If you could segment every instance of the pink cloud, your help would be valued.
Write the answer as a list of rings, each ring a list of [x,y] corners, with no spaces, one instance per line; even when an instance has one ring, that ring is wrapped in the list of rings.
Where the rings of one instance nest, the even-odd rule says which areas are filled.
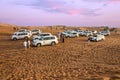
[[[100,3],[111,4],[116,3],[120,3],[120,0],[82,0],[85,1],[95,3]]]
[[[54,13],[52,12],[57,13],[62,13],[72,15],[78,15],[76,14],[83,15],[96,15],[96,11],[98,10],[94,10],[89,8],[81,7],[73,6],[72,3],[69,4],[63,0],[34,0],[36,1],[28,4],[24,4],[22,5],[30,6],[34,8],[43,10],[52,13],[50,12]]]
[[[108,0],[107,3],[108,4],[119,3],[120,3],[120,0]]]
[[[119,4],[120,2],[120,0],[107,0],[105,3],[105,5],[112,4]]]
[[[67,13],[73,15],[80,14],[81,11],[76,9],[72,9],[74,10],[70,10],[66,11],[69,12]]]
[[[57,5],[53,5],[52,4],[51,9],[57,9],[61,7]]]
[[[80,15],[78,14],[83,15],[95,15],[96,17],[97,13],[95,12],[99,10],[95,9],[83,8],[77,8],[79,9],[75,8],[74,8],[66,6],[61,5],[61,6],[52,5],[51,8],[50,6],[48,11],[50,12],[54,12],[63,13],[71,15]]]
[[[93,9],[85,8],[82,7],[78,8],[67,6],[69,5],[61,4],[62,5],[51,4],[49,7],[48,11],[50,12],[54,12],[63,13],[71,15],[80,15],[78,14],[83,15],[97,15],[96,12],[97,11],[99,10],[95,9],[97,10]]]

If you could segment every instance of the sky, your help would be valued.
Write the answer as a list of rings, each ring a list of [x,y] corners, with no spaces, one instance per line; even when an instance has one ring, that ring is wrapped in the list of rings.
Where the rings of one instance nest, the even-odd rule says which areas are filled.
[[[46,26],[57,25],[76,26],[103,26],[116,27],[120,27],[120,0],[0,0],[0,22],[12,24],[24,26]]]

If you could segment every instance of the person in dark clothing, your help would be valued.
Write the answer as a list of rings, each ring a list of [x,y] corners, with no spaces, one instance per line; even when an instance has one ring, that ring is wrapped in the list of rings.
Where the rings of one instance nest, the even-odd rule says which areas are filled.
[[[64,43],[65,39],[63,38],[65,38],[64,34],[61,34],[62,43]]]

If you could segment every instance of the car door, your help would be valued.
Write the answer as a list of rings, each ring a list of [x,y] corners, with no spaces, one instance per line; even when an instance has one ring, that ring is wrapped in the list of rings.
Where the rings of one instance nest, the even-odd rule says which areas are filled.
[[[98,40],[101,40],[101,36],[99,34],[98,36]]]
[[[51,44],[51,37],[45,37],[43,40],[43,45],[47,45]]]
[[[20,35],[21,39],[26,37],[26,33],[21,33],[21,37]]]
[[[18,39],[21,39],[22,38],[22,34],[20,32],[18,35]]]

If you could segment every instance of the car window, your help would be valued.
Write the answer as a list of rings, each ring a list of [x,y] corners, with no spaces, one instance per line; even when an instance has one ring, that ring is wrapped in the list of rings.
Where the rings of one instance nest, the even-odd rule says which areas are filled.
[[[51,34],[39,34],[39,36],[49,36]]]
[[[34,38],[34,40],[40,39],[38,38]]]
[[[29,33],[20,33],[22,34],[18,34],[21,35],[27,35]]]
[[[69,34],[72,32],[67,32]]]
[[[41,34],[38,36],[43,36],[45,34]]]
[[[73,33],[73,35],[74,35],[78,33]]]
[[[42,38],[39,38],[39,40],[42,40]]]
[[[18,34],[19,37],[21,34]]]
[[[21,35],[25,35],[25,33],[21,33]]]
[[[50,37],[46,37],[42,40],[50,40],[52,38]]]
[[[17,33],[13,34],[16,35],[17,35]]]
[[[51,39],[55,39],[55,37],[51,37]]]
[[[20,35],[24,35],[24,33],[20,33],[22,34],[18,34]]]
[[[43,36],[47,36],[49,34],[43,34]]]

